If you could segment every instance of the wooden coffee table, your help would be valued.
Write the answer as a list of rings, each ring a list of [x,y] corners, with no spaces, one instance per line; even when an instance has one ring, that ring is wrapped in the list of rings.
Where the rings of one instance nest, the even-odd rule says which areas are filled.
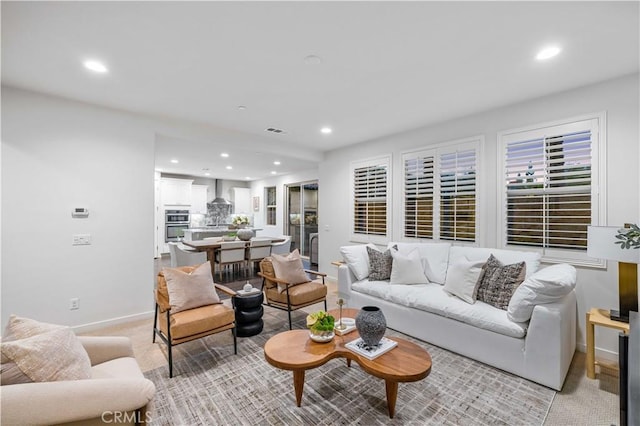
[[[272,365],[281,369],[293,371],[293,378],[297,407],[301,406],[301,402],[304,384],[305,371],[321,366],[333,358],[346,358],[349,366],[351,360],[355,360],[366,373],[385,380],[387,404],[390,418],[394,417],[399,382],[411,382],[423,379],[430,373],[432,363],[429,353],[418,345],[404,339],[396,337],[387,337],[399,343],[395,348],[373,360],[368,359],[346,348],[347,343],[360,337],[357,330],[343,336],[336,335],[332,341],[327,343],[317,343],[309,339],[309,330],[290,330],[276,335],[267,341],[264,348],[265,358]],[[343,309],[343,316],[354,318],[358,314],[358,309]],[[337,310],[329,312],[338,320]]]

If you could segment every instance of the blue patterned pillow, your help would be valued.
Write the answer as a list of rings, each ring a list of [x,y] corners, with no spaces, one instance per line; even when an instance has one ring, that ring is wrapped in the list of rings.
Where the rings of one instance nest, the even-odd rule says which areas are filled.
[[[393,259],[390,251],[388,248],[385,252],[381,252],[368,246],[367,245],[367,250],[369,258],[369,280],[374,281],[389,280],[391,274]]]

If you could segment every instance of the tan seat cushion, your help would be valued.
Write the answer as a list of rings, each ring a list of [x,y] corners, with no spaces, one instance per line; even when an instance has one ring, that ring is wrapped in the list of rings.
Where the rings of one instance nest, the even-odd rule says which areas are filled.
[[[289,292],[290,302],[292,306],[303,305],[309,302],[324,298],[327,294],[327,287],[320,282],[314,281],[309,282],[289,287]],[[280,293],[276,287],[266,289],[266,295],[269,301],[272,301],[287,304],[287,291]]]
[[[216,304],[214,305],[209,305],[176,313],[170,315],[172,340],[184,339],[190,336],[197,335],[226,326],[233,323],[235,319],[234,310],[223,304]],[[162,331],[167,335],[165,316],[161,316],[160,323]]]

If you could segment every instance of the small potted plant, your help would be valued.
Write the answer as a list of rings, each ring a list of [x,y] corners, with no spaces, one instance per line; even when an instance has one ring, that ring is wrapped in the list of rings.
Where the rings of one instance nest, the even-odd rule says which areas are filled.
[[[243,215],[236,215],[232,220],[232,224],[241,229],[242,228],[249,224],[249,219],[247,216]]]
[[[322,310],[308,315],[306,319],[307,326],[310,331],[310,338],[316,342],[323,343],[331,341],[334,337],[335,317]]]
[[[631,224],[629,228],[622,228],[618,230],[616,237],[619,241],[616,241],[616,244],[620,244],[620,249],[640,249],[640,227],[635,224]]]

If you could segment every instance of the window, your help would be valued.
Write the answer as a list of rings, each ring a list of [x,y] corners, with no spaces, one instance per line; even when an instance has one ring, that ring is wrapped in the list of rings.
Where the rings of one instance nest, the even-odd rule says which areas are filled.
[[[276,200],[276,187],[265,187],[266,212],[266,225],[276,225],[276,209],[277,205]]]
[[[478,137],[469,140],[450,142],[428,150],[413,152],[408,152],[403,155],[404,176],[403,200],[404,224],[403,234],[404,238],[425,238],[430,239],[469,242],[475,242],[477,238],[477,210],[476,181],[478,152],[482,138]]]
[[[502,173],[498,181],[502,187],[501,215],[502,219],[502,242],[504,246],[535,248],[541,251],[547,261],[585,260],[589,264],[593,263],[586,258],[587,238],[587,226],[598,223],[602,215],[597,188],[601,186],[597,178],[603,170],[598,170],[598,152],[601,147],[599,127],[605,117],[601,116],[516,131],[501,133],[499,137],[501,145]]]
[[[390,214],[389,180],[390,166],[390,156],[379,159],[352,163],[353,205],[352,217],[353,221],[352,234],[352,240],[357,241],[385,242],[389,234]]]

